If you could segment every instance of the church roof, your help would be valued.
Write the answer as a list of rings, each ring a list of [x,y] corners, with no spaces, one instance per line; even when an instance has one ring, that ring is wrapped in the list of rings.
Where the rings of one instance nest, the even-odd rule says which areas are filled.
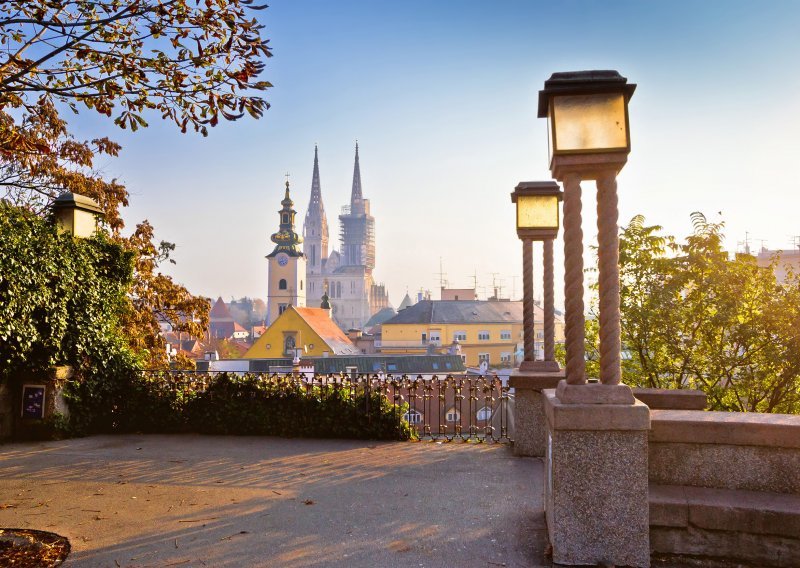
[[[426,323],[453,324],[484,323],[521,323],[523,319],[522,301],[460,301],[424,300],[401,311],[393,318],[385,322],[384,325],[397,324]],[[539,321],[542,317],[542,309],[538,306],[534,307],[534,317]]]
[[[328,310],[319,308],[297,307],[291,306],[302,318],[323,340],[331,349],[335,355],[341,355],[360,354],[360,351],[330,317]]]
[[[293,257],[300,257],[304,255],[296,246],[304,241],[295,231],[294,220],[296,212],[293,208],[293,202],[290,196],[290,187],[288,179],[285,184],[285,194],[284,198],[281,202],[282,208],[278,213],[280,222],[279,223],[279,231],[271,235],[271,239],[276,245],[275,249],[266,258],[271,258],[282,252]]]
[[[380,310],[370,317],[366,323],[364,327],[367,328],[382,324],[390,319],[396,315],[396,313],[394,309],[390,307],[387,307]]]
[[[345,274],[364,275],[366,272],[366,267],[357,265],[348,265],[346,266],[340,266],[333,270],[332,274]]]
[[[210,320],[219,321],[233,321],[233,318],[229,310],[222,297],[218,297],[218,298],[211,309],[209,315]]]
[[[413,303],[408,293],[406,293],[398,309],[398,312],[407,308],[413,305]]]

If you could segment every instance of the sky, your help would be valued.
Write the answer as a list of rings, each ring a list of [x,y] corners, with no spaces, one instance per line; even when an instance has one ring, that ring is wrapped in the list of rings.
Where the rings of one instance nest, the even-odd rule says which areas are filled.
[[[364,196],[369,199],[376,222],[376,281],[385,283],[395,308],[406,292],[430,289],[437,300],[441,266],[450,287],[471,287],[476,275],[479,297],[491,296],[493,280],[503,296],[521,297],[521,244],[516,235],[510,193],[519,181],[549,180],[546,121],[536,117],[538,91],[553,72],[613,68],[638,85],[630,104],[632,151],[618,181],[621,225],[638,213],[681,239],[691,232],[690,213],[701,210],[713,221],[725,221],[728,249],[735,250],[748,237],[752,248],[790,249],[793,236],[799,235],[800,189],[797,173],[800,125],[800,1],[604,1],[516,2],[272,0],[268,9],[257,13],[273,51],[262,77],[275,85],[265,95],[272,106],[261,120],[244,119],[213,128],[208,137],[180,133],[173,125],[149,116],[150,127],[131,134],[85,112],[71,124],[83,137],[109,136],[123,144],[122,156],[99,162],[102,172],[127,184],[132,202],[123,215],[129,228],[145,218],[154,224],[158,238],[176,243],[175,264],[164,269],[193,292],[211,297],[266,297],[267,262],[287,172],[300,221],[304,216],[310,193],[314,148],[318,143],[322,189],[333,245],[338,241],[338,213],[349,202],[355,143],[358,139]],[[595,184],[583,183],[584,233],[587,247],[596,241]],[[556,242],[556,303],[563,303],[563,242]],[[540,266],[539,248],[535,247],[535,268]]]

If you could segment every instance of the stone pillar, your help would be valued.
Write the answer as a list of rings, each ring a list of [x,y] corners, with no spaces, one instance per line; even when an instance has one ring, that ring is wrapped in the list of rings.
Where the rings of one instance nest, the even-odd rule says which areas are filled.
[[[523,239],[523,335],[524,347],[523,351],[524,355],[523,360],[520,365],[520,370],[531,370],[535,362],[535,353],[533,283],[533,264],[532,239]]]
[[[566,381],[571,384],[582,384],[586,382],[585,371],[584,348],[585,336],[583,255],[583,237],[581,213],[581,177],[576,173],[569,173],[563,178],[564,189],[563,212],[565,271],[564,281],[565,289]]]
[[[522,372],[516,370],[510,375],[509,386],[515,390],[514,407],[514,434],[513,451],[515,456],[538,457],[545,457],[547,433],[547,425],[544,409],[543,390],[555,388],[565,375],[563,370],[554,372]]]
[[[545,504],[548,535],[553,548],[553,563],[568,565],[593,565],[602,564],[646,568],[650,566],[648,480],[648,433],[650,420],[648,407],[635,399],[628,386],[596,384],[571,385],[561,381],[557,390],[543,390],[544,406],[547,423],[547,436],[545,462]]]
[[[544,351],[544,361],[549,362],[555,362],[555,346],[554,342],[555,326],[554,291],[554,279],[553,270],[554,266],[553,253],[553,239],[547,239],[543,241],[543,297],[544,303],[543,307]]]

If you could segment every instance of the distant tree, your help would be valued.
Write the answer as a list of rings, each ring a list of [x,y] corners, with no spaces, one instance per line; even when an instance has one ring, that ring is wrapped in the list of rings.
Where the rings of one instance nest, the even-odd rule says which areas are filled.
[[[83,141],[73,136],[61,112],[88,109],[110,117],[122,128],[147,127],[146,114],[153,113],[176,124],[184,132],[190,129],[204,134],[221,119],[235,120],[245,114],[258,118],[269,105],[259,94],[272,85],[257,79],[271,53],[251,10],[262,9],[250,0],[207,0],[201,4],[183,0],[10,0],[0,4],[0,195],[10,202],[41,214],[59,193],[70,190],[96,199],[103,209],[114,239],[136,254],[134,279],[123,321],[131,345],[146,354],[152,367],[167,362],[163,342],[156,334],[159,322],[167,320],[177,329],[194,333],[207,325],[207,305],[157,270],[160,262],[168,261],[173,245],[155,241],[152,227],[145,220],[128,239],[120,235],[123,224],[119,209],[129,203],[125,187],[93,170],[98,155],[117,156],[120,146],[106,137]]]

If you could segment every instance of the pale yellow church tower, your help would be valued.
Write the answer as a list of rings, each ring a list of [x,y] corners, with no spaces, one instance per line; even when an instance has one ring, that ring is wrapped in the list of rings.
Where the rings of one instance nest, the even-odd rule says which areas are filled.
[[[279,211],[279,231],[271,236],[271,240],[276,244],[276,248],[267,256],[269,269],[267,304],[267,325],[271,324],[291,305],[297,307],[306,307],[306,287],[304,281],[306,277],[306,258],[298,246],[302,242],[302,238],[295,232],[295,218],[296,212],[293,208],[293,202],[290,197],[289,183],[287,179],[286,185],[285,196],[281,203],[283,208]]]

